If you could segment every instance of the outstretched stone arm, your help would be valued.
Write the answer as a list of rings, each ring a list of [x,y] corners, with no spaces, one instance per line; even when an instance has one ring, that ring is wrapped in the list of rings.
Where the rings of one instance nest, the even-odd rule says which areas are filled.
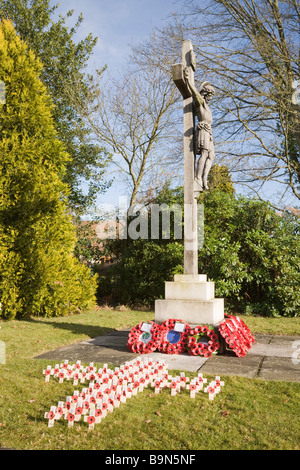
[[[190,90],[196,103],[197,108],[198,107],[203,106],[205,102],[204,99],[195,86],[190,82],[189,77],[189,72],[186,68],[184,71],[185,80]]]

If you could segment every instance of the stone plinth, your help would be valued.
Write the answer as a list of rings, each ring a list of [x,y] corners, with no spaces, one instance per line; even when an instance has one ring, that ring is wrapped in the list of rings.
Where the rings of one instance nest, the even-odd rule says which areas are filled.
[[[172,318],[180,319],[188,323],[192,326],[194,325],[207,324],[216,325],[224,319],[224,299],[214,297],[214,282],[208,282],[206,275],[200,275],[185,274],[181,275],[175,275],[174,282],[165,282],[165,299],[155,300],[155,322],[160,323]]]

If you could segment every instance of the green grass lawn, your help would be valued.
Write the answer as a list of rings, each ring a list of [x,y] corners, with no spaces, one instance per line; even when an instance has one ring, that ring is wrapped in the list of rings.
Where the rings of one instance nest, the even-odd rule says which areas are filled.
[[[171,398],[170,390],[165,389],[157,396],[150,387],[132,398],[108,415],[92,432],[88,432],[88,425],[82,421],[69,428],[66,421],[57,421],[53,428],[48,428],[43,414],[76,389],[80,389],[86,385],[74,386],[72,382],[59,383],[53,377],[47,384],[41,371],[52,361],[34,359],[35,356],[52,349],[100,335],[112,330],[135,326],[138,322],[154,319],[154,312],[125,311],[99,309],[79,315],[61,318],[32,318],[26,321],[0,322],[0,340],[6,344],[6,364],[0,364],[0,447],[17,449],[48,450],[110,450],[196,450],[205,449],[294,450],[300,448],[300,419],[299,414],[300,384],[277,381],[268,381],[231,376],[224,378],[225,386],[211,403],[202,391],[192,401],[187,391]],[[300,336],[300,318],[278,318],[242,317],[253,333],[268,333]],[[185,373],[191,378],[193,373]]]

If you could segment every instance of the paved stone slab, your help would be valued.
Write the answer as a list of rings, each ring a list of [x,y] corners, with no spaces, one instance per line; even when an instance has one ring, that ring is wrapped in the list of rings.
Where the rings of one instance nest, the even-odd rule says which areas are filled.
[[[131,360],[138,355],[129,352],[127,348],[127,337],[130,330],[117,331],[85,341],[50,351],[36,357],[36,359],[47,359],[55,361],[62,361],[67,358],[70,362],[75,362],[80,359],[84,363],[94,362],[101,363],[109,363],[115,365],[119,365],[127,361]]]
[[[287,358],[291,358],[294,352],[293,344],[295,340],[295,337],[286,336],[262,335],[257,337],[256,341],[248,352],[248,355],[261,355],[266,356]]]
[[[252,347],[258,344],[269,344],[271,341],[274,335],[270,334],[256,334],[255,337],[255,342]]]
[[[300,382],[300,364],[292,361],[291,359],[287,361],[285,358],[279,357],[264,357],[260,370],[257,377],[267,380],[275,380],[295,382]]]
[[[237,357],[233,352],[228,351],[223,355],[219,355],[211,357],[201,368],[201,372],[208,374],[214,374],[222,376],[225,375],[235,375],[253,378],[257,376],[263,357],[258,355],[252,356],[247,355],[242,358]]]
[[[184,371],[197,372],[203,365],[208,359],[202,357],[196,356],[190,356],[189,354],[171,355],[160,353],[155,352],[148,355],[155,360],[163,360],[167,365],[169,370],[179,370]],[[146,357],[142,355],[140,358]]]
[[[291,347],[283,344],[282,345],[262,344],[254,344],[247,354],[252,356],[253,355],[269,356],[276,357],[281,357],[290,358],[293,352]]]
[[[255,377],[267,380],[282,380],[296,382],[300,382],[300,360],[295,359],[295,342],[297,342],[297,338],[290,336],[264,335],[255,335],[255,342],[244,358],[238,358],[235,354],[228,349],[224,355],[215,356],[209,359],[201,369],[202,373],[225,375],[238,375],[253,378]]]
[[[296,342],[300,350],[300,338],[291,336],[263,335],[255,335],[255,342],[245,357],[239,358],[230,350],[226,350],[224,354],[217,355],[207,359],[199,356],[190,356],[189,354],[173,355],[164,354],[157,352],[148,355],[158,360],[163,359],[171,370],[178,370],[195,372],[200,371],[204,373],[215,375],[235,375],[253,378],[259,378],[267,380],[282,380],[300,382],[300,353],[296,355]],[[94,362],[99,363],[108,363],[116,366],[137,357],[146,357],[131,353],[127,350],[127,338],[130,330],[115,330],[105,335],[47,352],[36,357],[38,359],[48,359],[54,362],[68,359],[71,363],[80,360],[84,363]]]
[[[125,351],[128,353],[127,344],[126,346],[127,340],[127,334],[125,339],[124,335],[109,335],[107,336],[102,336],[89,340],[85,341],[80,344],[83,344],[87,346],[97,346],[115,349]]]

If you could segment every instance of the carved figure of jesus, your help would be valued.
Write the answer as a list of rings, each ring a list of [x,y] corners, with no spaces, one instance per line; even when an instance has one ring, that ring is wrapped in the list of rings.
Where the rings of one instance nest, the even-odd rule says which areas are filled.
[[[210,82],[206,81],[201,85],[199,91],[189,79],[189,72],[186,68],[184,72],[186,82],[193,96],[195,108],[195,113],[198,119],[195,138],[195,151],[196,155],[195,174],[195,183],[194,187],[196,192],[201,192],[205,189],[209,189],[207,181],[208,175],[215,157],[214,146],[212,135],[212,113],[208,105],[215,92]],[[197,155],[201,155],[200,156],[197,161]]]

